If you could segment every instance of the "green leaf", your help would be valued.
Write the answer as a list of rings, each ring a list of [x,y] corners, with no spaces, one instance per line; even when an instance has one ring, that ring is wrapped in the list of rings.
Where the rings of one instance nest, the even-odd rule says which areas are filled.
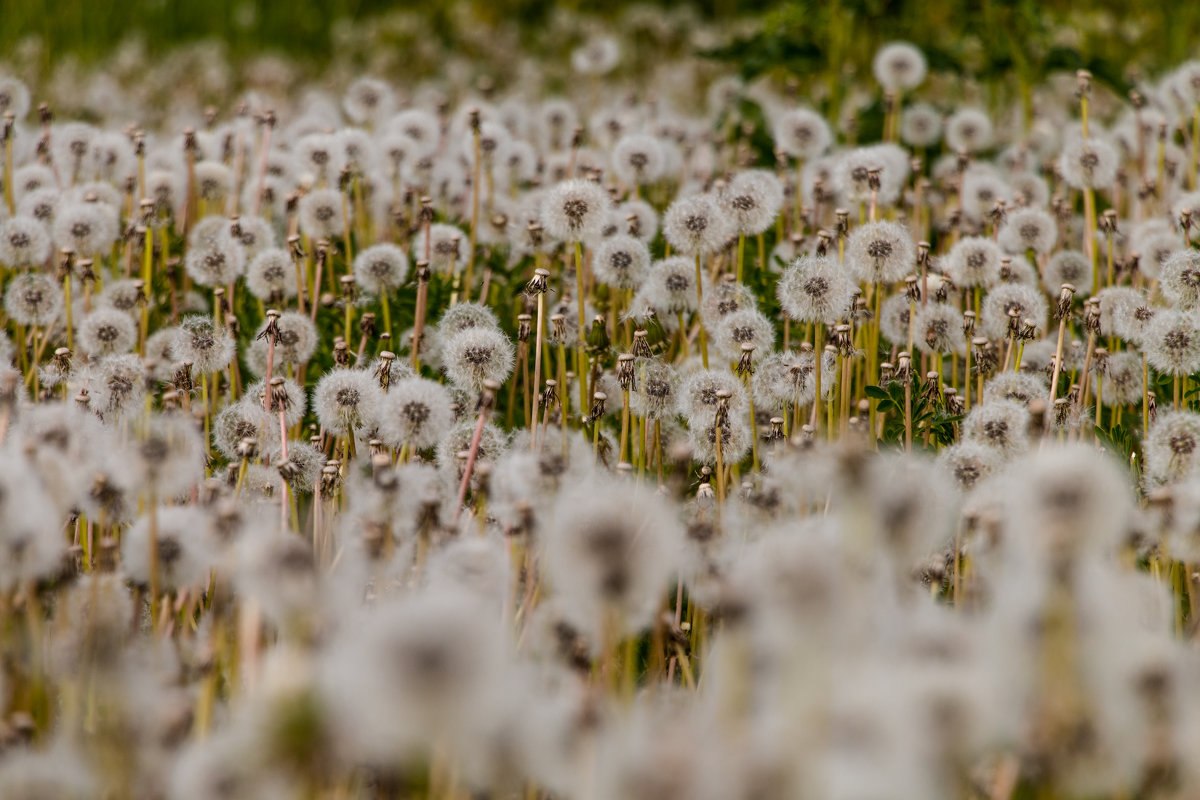
[[[881,387],[874,385],[869,385],[865,387],[865,392],[868,397],[878,400],[892,400],[891,395]]]

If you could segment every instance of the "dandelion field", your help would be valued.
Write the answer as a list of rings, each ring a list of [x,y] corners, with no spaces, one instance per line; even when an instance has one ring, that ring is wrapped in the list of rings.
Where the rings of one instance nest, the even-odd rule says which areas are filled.
[[[425,13],[331,0],[295,12],[228,2],[206,17],[185,3],[19,8],[0,43],[0,687],[0,798],[243,798],[1016,800],[1197,797],[1200,777],[1200,64],[1187,35],[1195,10],[1125,16],[1116,6],[907,4],[882,12],[867,1],[722,10],[630,5],[595,14],[545,3],[450,4]],[[876,12],[893,23],[853,35]],[[938,19],[957,35],[929,41]]]

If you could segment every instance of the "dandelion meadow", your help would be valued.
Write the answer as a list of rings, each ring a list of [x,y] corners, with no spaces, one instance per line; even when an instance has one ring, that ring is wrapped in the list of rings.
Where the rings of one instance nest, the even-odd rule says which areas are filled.
[[[0,791],[4,800],[1096,800],[1187,800],[1200,788],[1200,10],[1040,4],[898,3],[562,6],[517,0],[394,10],[379,2],[102,4],[40,0],[5,9],[0,52]]]

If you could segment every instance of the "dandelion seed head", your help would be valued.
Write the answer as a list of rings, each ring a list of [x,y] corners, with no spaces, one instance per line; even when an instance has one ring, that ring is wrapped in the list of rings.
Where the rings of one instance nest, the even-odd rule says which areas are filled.
[[[922,52],[915,46],[906,42],[891,42],[878,49],[873,62],[873,72],[876,79],[885,89],[892,91],[913,89],[923,82],[927,68],[926,60]]]
[[[550,189],[542,202],[540,221],[547,236],[565,242],[581,242],[590,241],[598,236],[611,203],[609,196],[600,185],[585,180],[574,179],[560,182]]]
[[[868,222],[854,229],[849,238],[846,249],[846,258],[849,271],[858,281],[870,283],[893,283],[902,279],[914,266],[916,256],[911,234],[902,224],[885,221]]]
[[[716,196],[708,194],[695,194],[676,199],[667,209],[663,216],[662,225],[663,235],[675,251],[687,255],[705,255],[723,247],[735,232],[729,217]]]

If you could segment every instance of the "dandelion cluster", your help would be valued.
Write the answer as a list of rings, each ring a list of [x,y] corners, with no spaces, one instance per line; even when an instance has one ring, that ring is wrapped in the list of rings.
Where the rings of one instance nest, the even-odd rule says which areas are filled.
[[[510,62],[517,79],[497,85],[448,53],[438,81],[404,78],[383,34],[363,45],[373,70],[342,69],[306,83],[290,62],[265,57],[238,78],[178,55],[168,81],[137,51],[113,60],[85,93],[72,82],[0,73],[3,150],[0,174],[0,798],[835,798],[1191,797],[1200,792],[1196,563],[1200,558],[1200,179],[1200,66],[1191,61],[1118,97],[1083,72],[1038,84],[1016,109],[907,42],[886,42],[836,94],[722,74],[668,54],[649,92],[637,53],[647,40],[699,49],[720,32],[691,17],[631,20],[628,32],[564,11],[554,30],[570,46]]]

